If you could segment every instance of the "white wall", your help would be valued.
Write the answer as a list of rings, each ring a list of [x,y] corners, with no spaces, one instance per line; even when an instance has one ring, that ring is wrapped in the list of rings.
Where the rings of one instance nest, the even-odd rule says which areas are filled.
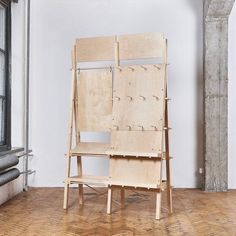
[[[16,4],[12,4],[12,62],[12,76],[11,80],[12,84],[12,147],[23,147],[23,138],[24,132],[23,133],[24,124],[23,126],[24,96],[24,69],[23,65],[24,53],[24,19],[24,0],[23,0]],[[0,205],[7,200],[23,190],[23,176],[20,176],[19,178],[1,187],[0,188]],[[21,158],[17,167],[21,172],[23,169],[23,161]]]
[[[236,57],[236,43],[235,45],[236,39],[236,6],[234,6],[229,20],[229,124],[229,129],[228,127],[229,133],[229,166],[229,188],[231,188],[235,189],[236,187],[236,170],[235,172],[236,164],[236,131],[236,92],[235,94],[236,88],[236,73],[235,69]]]
[[[175,187],[197,187],[197,169],[201,166],[202,152],[201,134],[202,128],[201,112],[197,110],[201,103],[202,61],[202,1],[192,0],[128,0],[124,1],[116,0],[49,0],[32,0],[32,6],[31,65],[31,143],[35,156],[33,164],[37,172],[31,179],[32,186],[62,186],[65,170],[64,154],[66,150],[68,110],[71,74],[70,73],[70,51],[76,37],[80,37],[136,33],[157,31],[164,32],[169,41],[169,60],[171,64],[169,68],[169,91],[172,98],[170,105],[170,123],[173,128],[171,139],[171,151],[174,157],[172,168],[173,182]],[[88,159],[84,166],[88,172],[107,173],[107,160],[100,160]]]

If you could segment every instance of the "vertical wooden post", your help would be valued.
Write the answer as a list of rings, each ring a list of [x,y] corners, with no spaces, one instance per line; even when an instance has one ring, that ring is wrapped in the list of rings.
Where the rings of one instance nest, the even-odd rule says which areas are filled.
[[[72,72],[71,91],[70,103],[69,118],[68,137],[68,148],[66,158],[66,175],[65,179],[64,196],[63,208],[67,210],[68,204],[69,187],[70,183],[68,179],[70,176],[71,157],[70,150],[71,150],[72,142],[73,127],[73,123],[75,112],[75,88],[76,76],[75,57],[75,48],[72,52]]]
[[[156,219],[159,220],[160,219],[161,211],[161,189],[160,191],[156,193]]]
[[[172,189],[171,184],[170,167],[170,163],[169,146],[169,132],[168,128],[166,129],[165,130],[165,146],[166,164],[166,169],[167,187],[167,201],[168,205],[169,213],[172,213],[173,212],[172,201]],[[165,127],[168,127],[168,101],[165,101]],[[166,98],[167,96],[167,89],[166,91]]]
[[[75,114],[74,118],[75,126],[75,132],[76,144],[78,145],[80,141],[80,132],[78,126],[78,90],[77,84],[78,76],[79,76],[77,72],[77,68],[76,61],[77,63],[76,52],[76,45],[74,48],[74,56],[75,54],[74,61],[74,67],[76,71],[75,76],[75,99],[74,106]],[[77,172],[78,176],[81,176],[82,174],[82,160],[81,156],[77,156]],[[80,184],[78,185],[79,189],[79,204],[83,204],[84,197],[83,196],[83,184]]]
[[[168,101],[169,100],[165,99],[165,104],[164,125],[167,129],[166,128],[164,132],[165,140],[165,153],[166,159],[165,157],[166,165],[166,173],[167,187],[166,192],[167,190],[167,201],[169,213],[171,213],[173,212],[172,201],[172,191],[171,182],[170,167],[170,163],[169,144],[169,133],[168,110]],[[166,46],[165,47],[165,57],[164,55],[165,70],[166,82],[165,89],[166,89],[165,93],[165,97],[168,98],[168,93],[167,82],[168,78],[167,71],[168,60],[167,58],[168,42],[166,38],[165,42]]]
[[[120,66],[119,51],[119,45],[118,38],[116,35],[114,44],[114,48],[115,52],[114,50],[115,60],[115,65],[116,67]]]
[[[110,186],[108,187],[108,191],[107,206],[107,214],[111,214],[112,204],[112,187]]]
[[[123,187],[121,190],[121,208],[125,208],[125,190]]]

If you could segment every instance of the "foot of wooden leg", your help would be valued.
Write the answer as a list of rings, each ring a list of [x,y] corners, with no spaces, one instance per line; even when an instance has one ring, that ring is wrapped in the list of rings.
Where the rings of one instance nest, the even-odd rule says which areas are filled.
[[[156,219],[159,220],[160,220],[161,210],[161,191],[157,193],[156,194]]]
[[[79,184],[79,204],[82,205],[83,205],[84,201],[83,188],[83,184]]]
[[[63,208],[66,210],[68,207],[68,202],[69,188],[69,184],[66,182],[64,189],[64,197]]]
[[[125,190],[123,187],[121,190],[121,207],[122,209],[125,208]]]
[[[112,204],[112,188],[110,187],[108,187],[108,192],[107,207],[107,214],[111,214]]]
[[[168,206],[169,214],[172,214],[173,212],[172,196],[172,189],[170,186],[167,190],[167,198]]]

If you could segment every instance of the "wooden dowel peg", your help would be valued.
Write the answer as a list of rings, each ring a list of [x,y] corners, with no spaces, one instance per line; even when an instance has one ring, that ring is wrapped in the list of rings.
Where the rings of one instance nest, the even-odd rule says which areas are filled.
[[[116,100],[120,101],[120,97],[116,96],[115,95]]]
[[[128,130],[131,130],[131,126],[130,125],[126,125],[127,128],[128,126]]]
[[[153,66],[159,70],[161,69],[160,66],[154,65]]]
[[[164,130],[171,130],[173,128],[168,127],[164,127]]]
[[[118,125],[114,125],[112,126],[116,128],[116,130],[119,130],[119,126]]]
[[[121,72],[122,72],[122,68],[120,67],[115,67]]]
[[[159,97],[155,95],[152,96],[158,101],[159,99]]]
[[[153,127],[156,132],[158,130],[157,127],[157,126],[152,125],[151,127]]]
[[[126,96],[130,99],[131,102],[133,99],[131,96]]]
[[[140,125],[137,127],[140,127],[142,131],[144,131],[144,127]]]
[[[147,69],[148,68],[142,65],[140,67],[144,69],[146,72]]]
[[[171,99],[172,98],[165,97],[166,102],[167,101],[170,101]]]
[[[144,96],[140,95],[140,96],[143,100],[147,100],[146,99]]]
[[[128,68],[132,70],[133,72],[135,69],[133,67],[129,66]]]

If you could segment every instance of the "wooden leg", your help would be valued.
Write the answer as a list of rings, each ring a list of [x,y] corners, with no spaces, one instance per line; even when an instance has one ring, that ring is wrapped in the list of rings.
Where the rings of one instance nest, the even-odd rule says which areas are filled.
[[[83,205],[84,201],[83,188],[83,184],[79,184],[79,204],[82,205]]]
[[[69,186],[68,177],[70,177],[70,173],[71,157],[69,156],[65,158],[67,159],[66,162],[66,177],[65,182],[64,193],[64,197],[63,208],[66,209],[68,208],[68,202],[69,190]]]
[[[160,220],[161,210],[161,192],[162,191],[156,193],[156,219],[159,220]]]
[[[111,214],[112,204],[112,188],[110,187],[108,187],[108,192],[107,207],[107,214]]]
[[[78,176],[81,176],[82,174],[82,163],[81,156],[77,156],[77,172]],[[84,201],[83,188],[83,184],[80,184],[78,185],[79,189],[79,204],[82,205]]]
[[[125,189],[123,188],[121,188],[121,207],[122,209],[125,208]]]
[[[64,199],[63,208],[66,210],[68,207],[68,202],[69,188],[69,183],[68,185],[67,180],[65,181],[66,183],[65,182],[64,193]]]
[[[172,187],[168,187],[167,190],[167,198],[168,206],[169,214],[172,214],[173,212],[172,196]]]
[[[167,128],[165,131],[165,140],[166,158],[166,169],[167,187],[167,202],[170,215],[173,211],[172,204],[172,191],[171,182],[170,167],[170,163],[169,146],[169,132]],[[169,127],[168,122],[168,105],[166,100],[165,102],[165,127]],[[167,94],[167,89],[166,92],[166,97],[168,97]]]

